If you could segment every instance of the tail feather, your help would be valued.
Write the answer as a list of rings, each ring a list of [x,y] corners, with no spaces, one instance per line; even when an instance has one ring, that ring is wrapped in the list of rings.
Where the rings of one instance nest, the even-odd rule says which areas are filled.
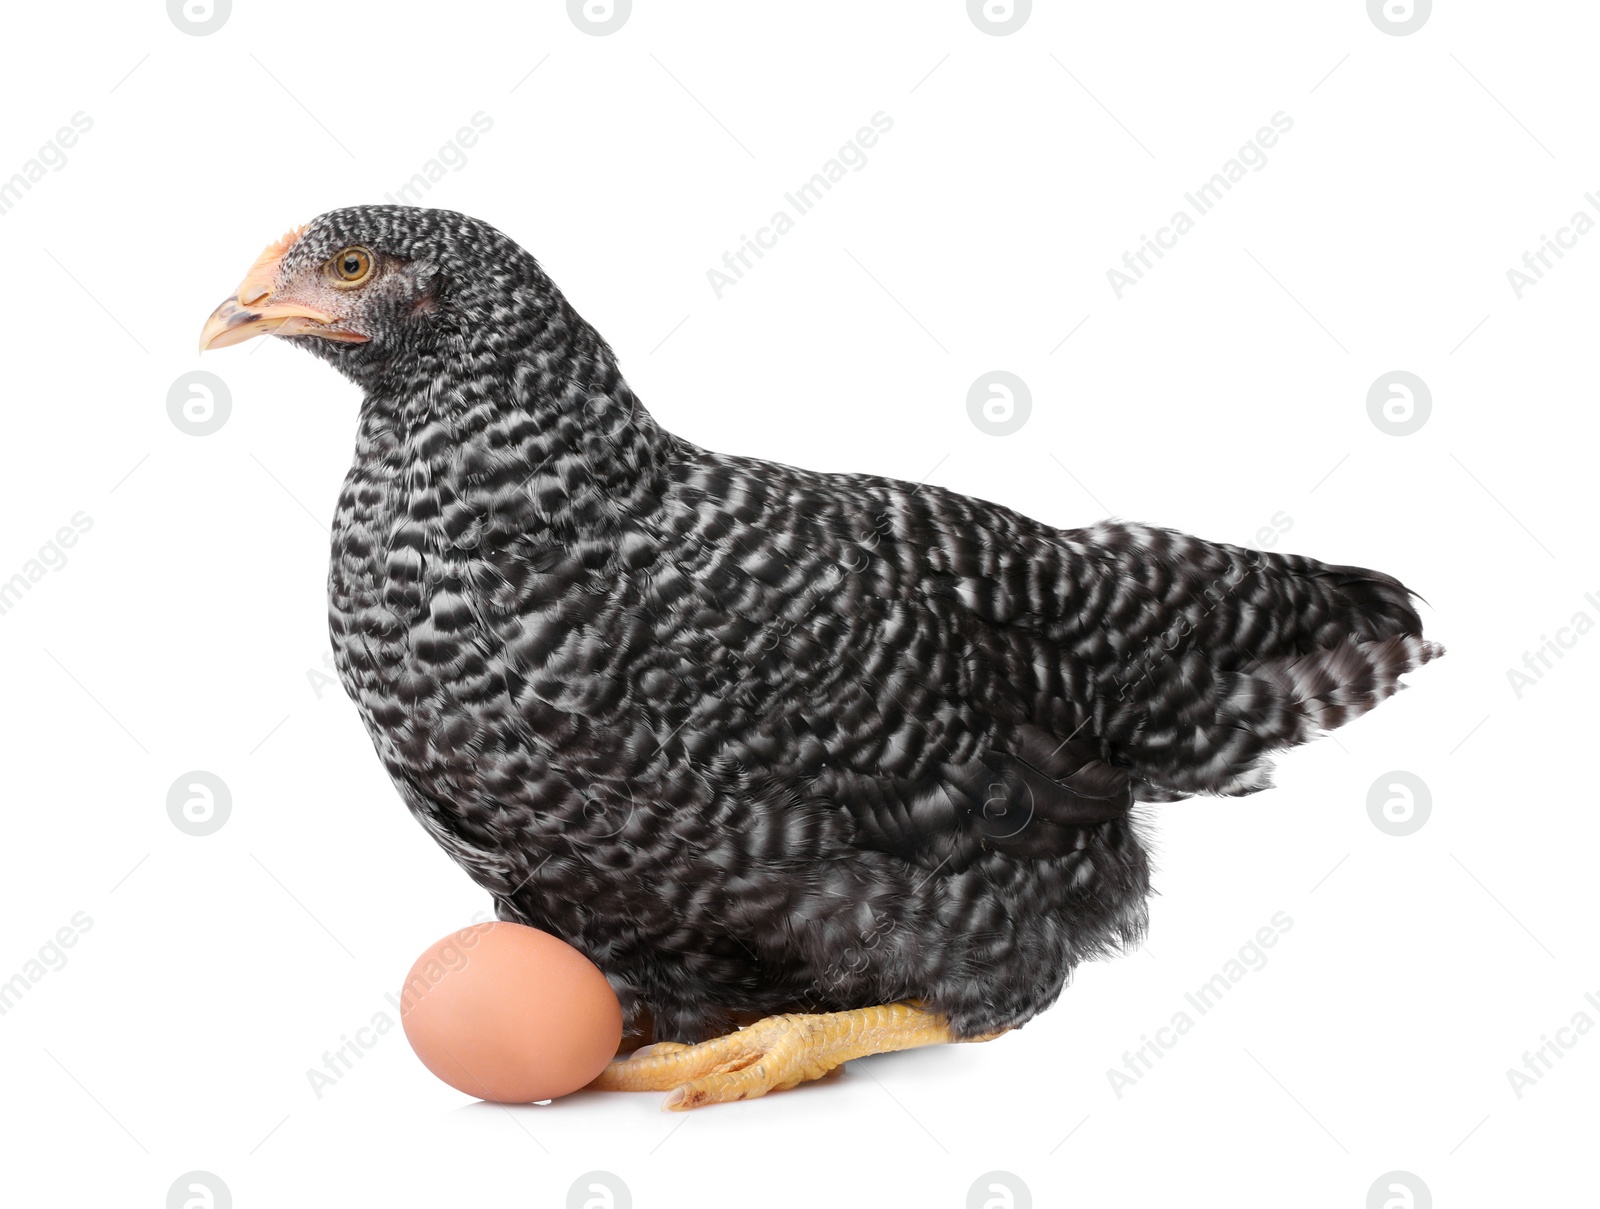
[[[1132,682],[1117,682],[1102,728],[1116,762],[1127,768],[1139,801],[1171,800],[1198,793],[1235,796],[1256,792],[1270,785],[1272,756],[1283,749],[1314,739],[1366,713],[1403,687],[1402,676],[1443,654],[1443,647],[1425,638],[1412,592],[1392,576],[1364,568],[1328,565],[1303,557],[1259,553],[1144,528],[1118,526],[1115,547],[1122,561],[1143,567],[1153,563],[1166,567],[1176,588],[1161,600],[1161,611],[1176,620],[1163,632],[1160,659],[1142,661]]]
[[[1416,596],[1397,579],[1384,573],[1359,567],[1319,565],[1311,575],[1329,584],[1350,607],[1359,625],[1373,638],[1422,635],[1422,621],[1413,603]]]
[[[1322,736],[1371,710],[1405,687],[1401,676],[1443,654],[1443,647],[1418,635],[1402,635],[1373,642],[1350,640],[1293,658],[1264,661],[1238,673],[1237,695],[1225,703],[1220,720],[1241,738],[1231,753],[1224,748],[1207,772],[1215,779],[1197,789],[1230,797],[1257,792],[1271,785],[1272,753]],[[1238,700],[1243,708],[1230,708]]]

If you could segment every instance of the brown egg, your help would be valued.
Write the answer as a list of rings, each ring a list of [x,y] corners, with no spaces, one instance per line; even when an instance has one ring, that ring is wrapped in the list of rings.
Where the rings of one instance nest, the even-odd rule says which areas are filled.
[[[530,927],[504,921],[469,926],[436,942],[416,960],[401,991],[402,1026],[411,1045],[425,1066],[442,1081],[469,1095],[496,1102],[527,1103],[566,1095],[592,1081],[617,1052],[622,1030],[621,1008],[605,977],[586,957],[560,939]]]

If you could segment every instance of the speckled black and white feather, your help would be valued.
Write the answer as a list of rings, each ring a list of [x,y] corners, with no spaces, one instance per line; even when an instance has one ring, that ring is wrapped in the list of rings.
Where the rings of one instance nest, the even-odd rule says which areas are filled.
[[[320,216],[288,253],[284,270],[315,265],[349,243],[373,248],[384,266],[364,297],[365,345],[296,338],[365,389],[355,456],[338,508],[330,580],[331,628],[339,672],[406,804],[495,900],[501,915],[553,931],[586,952],[611,978],[631,1019],[648,1008],[661,1035],[690,1041],[725,1031],[735,1014],[856,1007],[914,997],[944,1012],[964,1035],[1022,1023],[1053,1002],[1077,961],[1137,939],[1145,925],[1149,872],[1131,806],[1198,793],[1244,794],[1266,785],[1269,755],[1358,716],[1398,689],[1401,674],[1434,656],[1405,588],[1386,574],[1215,544],[1161,529],[1112,522],[1063,532],[983,500],[867,475],[830,475],[705,451],[660,429],[628,389],[611,350],[520,247],[485,224],[451,212],[364,206]]]

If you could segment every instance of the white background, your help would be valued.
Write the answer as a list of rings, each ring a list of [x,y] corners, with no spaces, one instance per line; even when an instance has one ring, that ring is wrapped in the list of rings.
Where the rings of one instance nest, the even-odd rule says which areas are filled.
[[[1442,3],[1417,34],[1380,33],[1360,3],[1041,4],[1018,33],[985,35],[957,1],[637,4],[619,33],[588,36],[555,1],[457,6],[240,0],[215,34],[180,33],[157,0],[8,9],[0,181],[81,110],[94,126],[0,221],[7,417],[0,580],[17,573],[80,511],[93,527],[0,618],[7,781],[0,981],[18,973],[78,911],[93,925],[0,1019],[7,1202],[160,1207],[181,1172],[213,1172],[239,1205],[562,1205],[579,1174],[612,1172],[639,1205],[962,1205],[983,1172],[1007,1171],[1041,1205],[1362,1206],[1383,1172],[1413,1172],[1441,1207],[1592,1203],[1598,1028],[1518,1098],[1505,1073],[1582,1011],[1596,1024],[1594,684],[1600,636],[1585,636],[1519,698],[1506,673],[1581,610],[1600,622],[1593,500],[1597,233],[1582,239],[1519,301],[1505,274],[1600,189],[1592,116],[1596,12],[1584,4]],[[1082,969],[1055,1008],[1001,1041],[858,1061],[841,1077],[755,1102],[668,1117],[653,1095],[587,1095],[514,1111],[473,1103],[431,1078],[395,1029],[318,1099],[305,1072],[380,1011],[417,953],[488,903],[406,814],[340,689],[324,688],[326,531],[352,442],[359,396],[324,364],[269,340],[196,358],[200,323],[265,245],[293,223],[396,190],[480,110],[494,126],[425,200],[486,218],[525,244],[618,351],[629,381],[663,424],[704,445],[811,466],[926,478],[1070,527],[1113,514],[1247,544],[1281,511],[1293,523],[1272,548],[1387,569],[1427,597],[1427,627],[1450,651],[1377,713],[1284,760],[1273,791],[1151,808],[1158,873],[1148,950]],[[894,129],[721,300],[705,275],[879,110]],[[1280,110],[1294,129],[1120,301],[1105,275]],[[1281,910],[1294,925],[1224,1000],[1119,1097],[1107,1076]],[[1030,384],[1034,413],[1014,437],[981,434],[965,412],[969,384],[998,367]],[[1389,436],[1367,417],[1367,387],[1397,367],[1428,382],[1434,410],[1414,436]],[[167,417],[168,387],[197,367],[225,378],[233,411],[215,435],[192,437]],[[168,787],[196,768],[227,783],[233,812],[217,834],[195,839],[167,819]],[[1367,817],[1368,788],[1393,769],[1425,781],[1433,813],[1415,835],[1388,836]]]

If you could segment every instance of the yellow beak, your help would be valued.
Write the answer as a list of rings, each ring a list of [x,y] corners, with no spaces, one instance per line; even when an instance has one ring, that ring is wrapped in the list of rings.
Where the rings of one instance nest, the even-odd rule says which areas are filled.
[[[260,335],[269,334],[284,336],[311,335],[344,342],[365,342],[369,337],[337,327],[336,317],[305,304],[289,300],[272,301],[278,269],[285,254],[300,236],[302,229],[295,229],[265,250],[252,266],[237,290],[217,307],[205,323],[199,341],[200,351],[238,344]]]
[[[258,335],[269,334],[284,336],[313,334],[333,339],[352,342],[365,341],[367,337],[337,329],[331,316],[297,304],[273,305],[246,307],[236,296],[225,299],[205,322],[198,345],[201,352],[244,342]]]

